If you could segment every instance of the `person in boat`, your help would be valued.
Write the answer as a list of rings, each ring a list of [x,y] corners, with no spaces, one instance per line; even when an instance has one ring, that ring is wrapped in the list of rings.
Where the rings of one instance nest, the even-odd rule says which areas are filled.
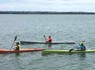
[[[47,40],[48,43],[51,43],[52,41],[52,37],[50,35]]]
[[[79,45],[79,47],[74,47],[74,48],[69,50],[69,52],[74,51],[72,50],[77,49],[77,51],[85,51],[86,49],[86,47],[85,47],[83,42],[82,41]]]
[[[82,41],[79,45],[78,50],[83,51],[87,50],[86,49],[86,47],[85,47],[83,42]]]
[[[20,50],[20,46],[19,42],[16,42],[16,45],[15,50]]]

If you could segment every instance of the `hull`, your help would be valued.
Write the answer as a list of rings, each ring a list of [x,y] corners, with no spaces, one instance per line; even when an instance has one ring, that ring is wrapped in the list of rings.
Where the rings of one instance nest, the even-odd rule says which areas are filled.
[[[55,53],[63,54],[61,53],[95,53],[95,50],[91,50],[81,51],[74,50],[70,52],[68,51],[70,50],[44,50],[43,49],[42,54],[46,54]]]
[[[23,48],[25,49],[15,50],[10,50],[4,49],[0,49],[0,53],[14,53],[27,52],[32,52],[46,50],[43,48]]]
[[[36,42],[30,41],[20,41],[20,44],[75,44],[75,42],[73,41],[67,41],[69,42],[61,41],[56,41],[58,42],[54,41],[51,43],[39,41],[34,41]]]

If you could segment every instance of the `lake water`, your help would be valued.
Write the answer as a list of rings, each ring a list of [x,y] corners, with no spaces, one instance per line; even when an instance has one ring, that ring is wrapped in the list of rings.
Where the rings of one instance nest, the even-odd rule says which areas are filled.
[[[44,34],[47,38],[50,34],[52,36],[54,41],[74,41],[77,43],[73,45],[60,44],[58,45],[52,45],[52,47],[48,47],[48,45],[37,44],[33,45],[34,44],[28,45],[21,45],[22,48],[35,48],[40,47],[38,48],[55,49],[70,49],[74,47],[74,46],[78,46],[78,45],[81,41],[85,41],[85,43],[84,43],[87,49],[95,49],[95,15],[47,15],[27,14],[0,14],[0,48],[10,49],[13,42],[15,36],[17,35],[17,39],[16,41],[26,40],[37,41],[45,41],[44,37],[43,36]],[[30,52],[28,53],[21,53],[18,55],[14,54],[16,53],[10,54],[11,53],[5,54],[0,54],[0,69],[3,70],[94,70],[95,68],[95,53],[76,54],[52,54],[43,56],[42,53],[43,52]]]

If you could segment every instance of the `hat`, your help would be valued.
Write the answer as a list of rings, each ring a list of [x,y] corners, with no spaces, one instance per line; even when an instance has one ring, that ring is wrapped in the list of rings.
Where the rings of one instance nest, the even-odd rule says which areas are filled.
[[[80,45],[84,45],[82,41],[80,44]]]

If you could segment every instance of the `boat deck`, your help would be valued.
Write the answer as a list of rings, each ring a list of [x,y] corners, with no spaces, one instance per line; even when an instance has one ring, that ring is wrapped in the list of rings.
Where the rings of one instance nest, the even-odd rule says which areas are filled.
[[[43,49],[42,54],[47,54],[56,53],[61,54],[68,53],[95,53],[95,50],[87,50],[83,51],[73,50],[70,52],[68,51],[70,50],[44,50]]]

